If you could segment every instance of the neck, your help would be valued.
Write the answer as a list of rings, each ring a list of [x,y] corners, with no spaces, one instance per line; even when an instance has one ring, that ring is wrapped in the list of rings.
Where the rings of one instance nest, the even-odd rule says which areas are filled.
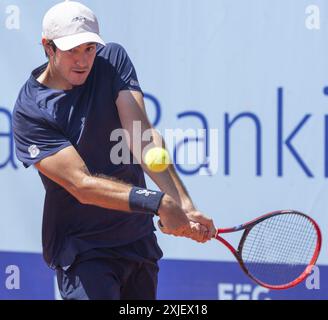
[[[73,88],[73,86],[63,79],[58,73],[55,68],[49,60],[47,67],[44,71],[37,79],[38,82],[44,85],[49,88],[53,89],[62,90],[69,90]]]

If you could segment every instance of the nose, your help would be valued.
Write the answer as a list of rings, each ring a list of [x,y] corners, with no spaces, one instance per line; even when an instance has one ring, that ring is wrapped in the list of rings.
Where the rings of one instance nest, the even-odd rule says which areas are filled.
[[[87,68],[88,64],[88,62],[86,56],[87,55],[82,54],[76,59],[75,63],[78,67],[83,68]]]

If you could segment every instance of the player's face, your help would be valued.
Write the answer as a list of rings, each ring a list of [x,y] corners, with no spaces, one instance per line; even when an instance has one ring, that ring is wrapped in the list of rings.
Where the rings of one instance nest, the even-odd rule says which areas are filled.
[[[96,43],[86,43],[67,51],[62,51],[57,48],[56,52],[54,56],[53,62],[57,75],[61,79],[58,79],[66,89],[70,89],[73,86],[82,85],[86,80],[92,68],[95,59],[96,53]]]

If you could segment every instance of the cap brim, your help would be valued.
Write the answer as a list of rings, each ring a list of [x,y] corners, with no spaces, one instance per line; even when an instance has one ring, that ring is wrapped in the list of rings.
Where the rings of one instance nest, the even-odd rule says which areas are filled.
[[[68,36],[52,40],[58,48],[63,51],[66,51],[85,43],[93,42],[98,43],[104,46],[106,45],[104,41],[102,40],[98,34],[90,32],[83,32],[85,33],[81,33]]]

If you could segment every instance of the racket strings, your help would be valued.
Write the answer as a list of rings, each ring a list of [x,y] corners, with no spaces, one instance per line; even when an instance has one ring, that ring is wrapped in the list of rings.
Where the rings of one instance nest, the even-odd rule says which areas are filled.
[[[272,250],[276,250],[280,253],[278,257],[274,260],[275,266],[274,264],[275,269],[278,269],[280,264],[286,261],[288,262],[291,261],[295,264],[301,264],[308,260],[307,256],[303,254],[308,252],[308,246],[311,241],[304,241],[304,233],[298,233],[300,224],[295,224],[295,221],[288,221],[299,227],[294,229],[294,237],[298,239],[300,243],[303,243],[307,246],[302,248],[298,245],[296,245],[296,242],[291,242],[287,247],[284,242],[276,241],[271,242],[270,246],[263,246],[263,248],[269,248],[269,250],[266,250],[266,258],[272,256]],[[254,260],[257,262],[263,262],[260,260]],[[272,223],[275,225],[277,231],[277,227],[276,223]],[[278,222],[278,218],[277,220],[274,222]],[[282,232],[279,230],[278,228],[278,232]],[[303,260],[300,260],[301,256]],[[275,239],[280,239],[276,237]],[[295,219],[295,215],[293,218]],[[262,259],[263,261],[263,256]]]
[[[248,243],[251,240],[252,247],[248,254],[247,260],[251,256],[258,259],[263,258],[263,254],[259,253],[265,249],[265,262],[268,256],[272,256],[272,251],[276,252],[278,248],[280,258],[282,261],[286,261],[286,258],[293,252],[297,257],[297,251],[303,251],[303,248],[301,248],[295,243],[290,243],[288,248],[280,238],[275,236],[275,234],[271,234],[271,239],[269,234],[266,229],[268,220],[258,225],[259,228],[255,234],[253,229],[253,232],[248,235]],[[274,229],[271,228],[271,232],[281,233],[281,221],[278,220],[280,219],[276,219],[271,222],[271,226],[274,226]],[[295,228],[294,237],[300,237],[302,243],[306,243],[309,244],[309,242],[305,242],[304,239],[305,233],[302,231],[303,229],[298,228],[300,232],[298,234]],[[258,246],[258,243],[263,243],[265,240],[265,245]],[[253,236],[254,240],[250,238]],[[258,262],[262,262],[259,259]],[[245,254],[246,249],[243,253]],[[244,249],[246,246],[244,244]],[[289,221],[293,223],[293,221]]]
[[[286,246],[282,246],[280,242],[273,241],[270,246],[267,245],[266,255],[264,258],[262,253],[259,254],[259,250],[254,254],[255,258],[253,261],[248,258],[248,262],[252,262],[252,266],[248,266],[254,276],[256,275],[258,279],[259,277],[263,282],[265,276],[267,282],[269,281],[268,276],[275,279],[281,283],[285,283],[297,276],[297,274],[295,276],[295,271],[300,274],[306,266],[303,263],[299,261],[299,253],[295,246],[289,246],[290,251],[286,250]],[[293,258],[293,266],[297,265],[302,267],[300,269],[295,268],[292,276],[289,280],[290,273],[286,273],[286,261],[292,260]],[[272,258],[272,253],[273,248],[280,251],[280,255],[275,259]],[[270,264],[268,266],[266,259],[268,259]],[[263,266],[265,262],[265,267],[264,269]],[[269,260],[267,257],[271,257]],[[265,246],[262,247],[265,248]],[[307,259],[307,257],[304,258]]]
[[[300,254],[307,252],[308,248],[307,247],[301,248],[291,244],[287,246],[283,243],[279,242],[273,241],[269,247],[269,249],[273,250],[273,248],[281,253],[277,259],[273,260],[270,250],[266,250],[266,258],[271,256],[270,262],[275,262],[271,266],[270,275],[276,273],[279,278],[281,282],[286,282],[286,275],[289,276],[289,273],[286,274],[286,266],[285,261],[292,262],[292,266],[301,266],[301,268],[294,268],[294,273],[297,271],[301,273],[305,267],[304,262],[300,258]],[[260,259],[253,260],[258,264],[252,265],[253,268],[252,273],[263,271],[262,264],[264,260],[262,256]],[[295,237],[298,237],[299,241],[304,243],[303,236],[295,232]],[[308,262],[311,257],[304,255],[304,260]],[[307,240],[306,244],[310,244],[312,242]],[[266,265],[266,272],[268,271]],[[297,275],[293,274],[293,277]]]
[[[310,262],[315,252],[317,241],[317,233],[315,227],[309,219],[299,214],[293,213],[287,213],[273,216],[258,223],[248,233],[242,244],[241,253],[242,259],[246,268],[251,275],[262,282],[273,285],[281,285],[286,284],[292,281],[302,274]]]
[[[264,223],[259,224],[260,229],[258,233],[255,234],[255,238],[259,234],[261,235],[261,239],[257,239],[253,244],[261,241],[266,241],[268,245],[268,240],[270,240],[269,245],[263,246],[254,246],[259,251],[265,249],[266,256],[272,256],[272,251],[276,252],[278,250],[281,262],[286,261],[290,254],[292,254],[297,257],[301,256],[296,253],[306,252],[299,246],[297,242],[290,242],[288,247],[278,236],[277,238],[276,234],[280,234],[285,231],[282,229],[285,222],[280,219],[282,218],[278,216],[275,220],[269,221],[264,221]],[[286,218],[290,220],[288,222],[294,225],[294,237],[300,238],[300,242],[309,245],[309,241],[305,241],[305,236],[307,236],[303,231],[303,226],[295,221],[296,215],[292,215]],[[268,222],[271,224],[271,228],[267,229]],[[269,237],[268,230],[271,232],[271,240]],[[261,257],[262,255],[257,254],[258,257]]]
[[[252,267],[252,274],[259,273],[263,276],[263,271],[267,272],[268,267],[264,270],[262,264],[268,257],[272,257],[269,262],[273,263],[271,266],[270,275],[282,283],[286,283],[289,279],[289,277],[296,277],[295,273],[302,273],[307,264],[305,263],[311,260],[313,252],[310,248],[312,241],[307,241],[306,234],[302,232],[301,224],[294,223],[295,215],[289,222],[294,224],[296,227],[294,231],[294,237],[299,239],[298,243],[303,243],[306,245],[302,248],[295,242],[290,242],[288,247],[284,242],[279,240],[279,237],[275,237],[273,241],[269,245],[263,246],[259,249],[266,250],[265,257],[263,259],[263,253],[259,254],[259,251],[254,254],[255,258]],[[276,229],[280,234],[281,230],[281,221],[277,219],[272,223]],[[286,270],[286,262],[292,262],[293,270],[292,276],[289,269],[289,273],[285,274]],[[273,252],[279,252],[279,255],[273,260]],[[264,234],[262,233],[262,239]]]

